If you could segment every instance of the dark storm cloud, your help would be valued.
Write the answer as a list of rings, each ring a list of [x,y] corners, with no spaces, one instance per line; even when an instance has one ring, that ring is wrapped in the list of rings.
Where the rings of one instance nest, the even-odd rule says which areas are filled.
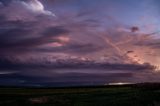
[[[4,1],[2,2],[7,3],[10,5],[7,5],[2,9],[0,13],[2,13],[0,23],[1,23],[0,28],[0,38],[1,36],[0,43],[0,48],[2,52],[1,53],[5,54],[8,52],[13,51],[11,52],[17,51],[20,53],[21,51],[25,52],[30,50],[33,51],[37,50],[36,46],[39,46],[51,43],[58,42],[62,42],[58,39],[54,38],[55,37],[63,35],[63,36],[67,36],[67,33],[70,33],[71,28],[67,27],[71,25],[58,26],[56,24],[58,23],[54,20],[54,16],[52,20],[49,15],[43,14],[35,14],[28,12],[29,10],[28,11],[21,3],[23,2],[13,2],[14,0],[9,1]],[[66,51],[67,52],[82,53],[86,53],[90,51],[95,51],[99,50],[104,47],[97,46],[96,44],[89,44],[91,43],[86,44],[70,43],[70,44],[63,46],[65,47],[53,48],[45,48],[40,49],[40,50],[56,52]],[[86,21],[85,22],[79,23],[76,25],[74,22],[73,25],[75,25],[70,27],[83,27],[84,25],[88,25],[87,23],[93,23],[88,20],[86,24]],[[17,10],[17,17],[16,15],[14,16],[10,10],[11,9],[13,10],[11,11]],[[19,7],[22,7],[18,5],[22,5],[23,8],[19,9],[18,11],[16,5]],[[7,10],[8,14],[5,13]],[[14,4],[13,7],[11,4]],[[53,24],[51,23],[55,23],[55,25]],[[25,11],[24,13],[22,12]],[[28,17],[29,19],[26,18]],[[72,21],[71,24],[72,26]]]
[[[27,50],[32,50],[38,46],[45,44],[47,44],[53,42],[61,42],[58,40],[53,38],[69,32],[68,30],[64,28],[59,26],[45,25],[48,22],[48,18],[46,17],[51,17],[45,14],[41,14],[41,15],[35,13],[35,14],[28,12],[31,10],[27,10],[27,8],[22,5],[20,1],[12,2],[13,0],[11,1],[2,1],[3,3],[7,3],[10,5],[7,5],[0,10],[0,19],[1,17],[0,24],[0,46],[1,54],[6,54],[11,51],[14,53],[14,51],[16,52],[18,51],[19,53],[23,51],[24,52],[29,51]],[[10,10],[11,8],[14,13],[14,8],[16,11],[16,5],[19,7],[20,4],[22,7],[21,9],[17,11],[17,16],[18,18],[16,19],[12,13]],[[32,17],[31,20],[26,20],[27,18],[28,16],[29,18]],[[19,11],[24,11],[25,11],[22,15],[21,12],[18,12]],[[5,11],[9,11],[8,12],[6,15]],[[23,14],[25,15],[26,17],[23,17]],[[32,19],[32,18],[36,18],[36,20]],[[12,5],[13,3],[13,7]]]
[[[65,60],[58,62],[51,62],[47,60],[44,60],[40,62],[36,62],[37,61],[33,59],[32,58],[32,63],[28,62],[29,63],[22,63],[15,58],[15,61],[12,61],[14,60],[14,56],[12,60],[10,60],[12,58],[5,59],[7,58],[1,58],[0,61],[0,69],[3,70],[14,70],[12,71],[18,70],[22,70],[39,69],[43,68],[50,69],[103,69],[107,71],[110,70],[125,71],[138,71],[136,72],[142,71],[140,72],[144,71],[155,70],[155,67],[149,64],[145,64],[141,65],[137,64],[114,64],[106,63],[102,63],[88,62],[76,60]],[[34,64],[33,61],[34,61],[35,61]]]
[[[33,30],[31,25],[30,29],[26,29],[22,27],[18,27],[20,26],[18,24],[17,28],[13,28],[9,29],[11,28],[4,30],[6,29],[1,29],[0,31],[0,35],[1,39],[0,40],[0,48],[1,50],[8,49],[6,50],[10,49],[14,50],[15,49],[19,50],[18,49],[26,50],[24,49],[32,49],[37,46],[38,46],[52,42],[57,42],[59,41],[53,38],[62,34],[68,33],[68,31],[64,29],[59,27],[55,27],[47,28],[42,33],[38,33],[39,36],[37,37],[32,37],[26,38],[29,36],[33,35],[34,33],[34,29]],[[34,28],[34,26],[32,27]]]
[[[7,50],[7,52],[12,49],[12,52],[16,47],[16,51],[25,51],[29,49],[33,50],[31,51],[37,50],[35,47],[41,45],[56,42],[60,42],[53,38],[54,35],[55,37],[56,33],[58,33],[59,29],[67,31],[68,29],[72,34],[76,34],[76,36],[82,36],[77,34],[81,33],[84,35],[89,35],[87,36],[94,34],[89,32],[90,28],[91,30],[95,30],[91,28],[99,26],[100,21],[96,19],[91,19],[88,17],[91,12],[90,11],[85,13],[82,11],[84,17],[86,16],[89,18],[82,20],[74,20],[61,19],[61,18],[56,21],[53,19],[48,18],[50,17],[43,14],[36,14],[25,12],[24,18],[23,15],[21,15],[15,18],[13,14],[6,15],[2,14],[6,17],[10,17],[11,15],[11,23],[9,20],[0,22],[6,24],[3,27],[1,35],[5,35],[2,40],[3,40],[1,46],[3,49],[3,51]],[[41,48],[40,50],[56,52],[66,51],[67,52],[71,52],[79,54],[81,54],[100,51],[104,49],[103,45],[97,45],[94,37],[93,42],[89,42],[85,43],[82,40],[82,43],[68,43],[70,44],[63,46],[65,47],[53,48]],[[62,26],[56,26],[58,20],[64,22],[61,20],[67,21],[63,23],[62,22]],[[59,28],[56,32],[54,28],[54,27]],[[53,29],[52,27],[50,28],[50,24],[53,24]],[[8,8],[5,10],[10,10],[9,6],[8,4]],[[49,24],[49,26],[46,27],[46,24]],[[23,12],[18,12],[19,14]],[[79,31],[77,33],[77,30],[81,30]],[[13,9],[14,11],[14,7],[12,7]],[[34,20],[36,17],[36,21]],[[23,11],[23,9],[20,10]],[[10,26],[9,27],[9,28],[6,27]],[[32,48],[34,47],[34,50]],[[21,4],[16,4],[19,5]],[[29,19],[26,18],[28,17]],[[90,38],[85,38],[88,39]]]
[[[5,55],[10,55],[12,56],[27,52],[34,51],[38,52],[38,51],[38,47],[42,49],[39,52],[44,52],[47,50],[54,52],[80,52],[80,51],[84,53],[89,52],[89,50],[94,51],[98,50],[98,47],[94,47],[94,45],[86,44],[72,44],[66,45],[63,47],[57,47],[47,48],[49,47],[41,48],[41,44],[42,45],[49,44],[54,42],[59,43],[57,42],[61,43],[61,41],[55,37],[63,35],[64,36],[68,36],[66,35],[70,32],[66,26],[60,26],[53,23],[56,23],[53,16],[51,20],[51,17],[45,14],[41,14],[31,13],[29,9],[28,11],[24,6],[20,0],[15,1],[17,2],[12,2],[15,0],[2,0],[2,3],[6,4],[5,5],[4,7],[1,7],[0,14],[0,19],[1,17],[0,24],[0,48],[2,57]],[[14,13],[14,11],[16,11],[16,15],[12,13]],[[16,9],[19,8],[18,10]]]
[[[10,85],[31,86],[39,86],[37,85],[46,86],[69,86],[73,85],[75,86],[79,85],[100,84],[107,84],[111,82],[127,81],[134,82],[140,82],[144,80],[143,76],[147,81],[146,77],[150,78],[151,77],[155,75],[152,75],[151,70],[154,70],[154,67],[148,64],[144,65],[122,64],[110,64],[106,63],[106,64],[102,63],[97,64],[99,63],[82,62],[78,63],[74,61],[70,62],[68,62],[72,60],[65,60],[61,62],[57,63],[56,63],[45,61],[41,63],[35,62],[34,64],[32,63],[18,63],[18,60],[16,61],[17,63],[4,59],[1,58],[0,63],[0,81],[1,85]],[[3,73],[1,74],[4,71],[8,71],[8,73]],[[65,72],[68,68],[69,72]],[[137,77],[136,73],[140,73],[137,75],[140,77]],[[75,69],[74,73],[71,71]],[[94,70],[99,70],[95,72],[94,71]],[[81,71],[77,71],[80,69]]]

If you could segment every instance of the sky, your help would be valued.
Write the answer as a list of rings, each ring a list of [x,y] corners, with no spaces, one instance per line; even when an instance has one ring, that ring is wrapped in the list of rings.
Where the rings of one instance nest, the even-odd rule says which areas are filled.
[[[160,76],[160,16],[159,12],[160,8],[160,0],[0,0],[0,85],[19,86],[68,86],[91,85],[99,85],[122,82],[123,83],[160,82]]]

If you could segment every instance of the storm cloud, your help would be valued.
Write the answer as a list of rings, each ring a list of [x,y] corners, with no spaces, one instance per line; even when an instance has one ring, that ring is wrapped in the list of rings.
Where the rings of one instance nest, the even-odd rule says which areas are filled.
[[[38,85],[53,84],[54,86],[63,85],[66,83],[69,85],[82,84],[103,84],[113,82],[136,82],[159,81],[159,79],[160,49],[159,27],[160,23],[158,22],[159,16],[157,13],[157,8],[153,8],[156,1],[148,2],[144,0],[140,1],[137,0],[131,1],[122,0],[122,2],[109,0],[103,0],[100,2],[97,0],[41,0],[0,0],[0,85],[6,84],[10,85]],[[132,4],[131,7],[127,5]],[[151,14],[149,17],[147,13]]]

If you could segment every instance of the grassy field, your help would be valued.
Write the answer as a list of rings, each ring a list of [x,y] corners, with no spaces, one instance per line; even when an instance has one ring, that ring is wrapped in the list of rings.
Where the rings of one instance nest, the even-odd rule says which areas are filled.
[[[95,87],[67,88],[16,88],[0,88],[0,106],[160,106],[160,89],[149,89],[144,87],[118,86],[113,86],[111,87]]]

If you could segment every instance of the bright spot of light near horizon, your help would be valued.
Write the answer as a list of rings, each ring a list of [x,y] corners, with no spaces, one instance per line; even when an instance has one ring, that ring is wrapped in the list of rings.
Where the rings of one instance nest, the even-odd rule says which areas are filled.
[[[118,82],[114,83],[109,83],[104,85],[125,85],[132,84],[134,83],[124,82]]]

